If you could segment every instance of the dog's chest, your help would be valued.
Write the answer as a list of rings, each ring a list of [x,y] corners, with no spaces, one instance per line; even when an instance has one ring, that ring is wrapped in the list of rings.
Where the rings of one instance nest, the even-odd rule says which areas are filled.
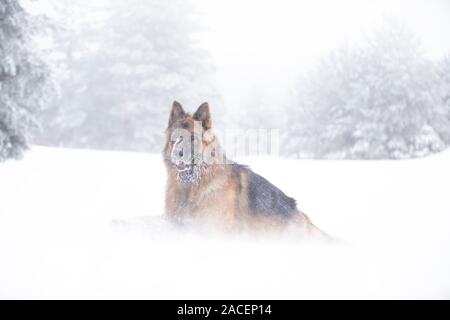
[[[215,179],[212,181],[199,186],[194,186],[190,188],[180,188],[177,193],[175,199],[178,214],[184,216],[196,217],[219,216],[223,215],[225,211],[230,211],[230,201],[235,202],[230,197],[230,193],[226,187],[226,181],[223,179]]]

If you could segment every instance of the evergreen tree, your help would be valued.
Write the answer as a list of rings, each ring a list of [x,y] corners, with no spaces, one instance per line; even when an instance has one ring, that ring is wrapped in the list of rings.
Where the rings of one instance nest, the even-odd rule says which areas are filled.
[[[39,21],[33,19],[26,13],[17,0],[1,0],[0,5],[0,160],[21,156],[23,150],[27,148],[31,138],[33,129],[37,128],[36,114],[42,107],[45,102],[48,91],[48,82],[49,72],[46,66],[33,50],[31,32],[40,28]]]
[[[447,55],[438,63],[436,68],[437,72],[440,82],[440,90],[441,104],[440,109],[437,113],[435,119],[435,126],[439,132],[445,140],[447,145],[450,145],[450,55]]]
[[[299,92],[297,110],[290,113],[299,115],[293,118],[291,130],[288,137],[297,136],[302,138],[287,142],[287,152],[294,153],[300,151],[318,158],[363,158],[370,159],[415,157],[442,150],[445,146],[434,126],[436,112],[440,104],[437,79],[433,63],[424,58],[419,41],[407,26],[395,20],[385,19],[383,24],[358,45],[343,47],[321,62],[302,84]]]
[[[199,29],[193,18],[194,9],[189,1],[181,0],[163,2],[158,0],[133,0],[127,1],[109,0],[97,5],[87,1],[67,4],[73,7],[72,12],[65,12],[75,20],[73,25],[67,25],[62,40],[55,44],[65,58],[63,64],[67,72],[61,83],[61,98],[55,102],[55,108],[43,115],[47,127],[39,141],[45,144],[105,149],[117,149],[157,151],[162,150],[163,134],[172,100],[180,100],[185,105],[195,107],[205,100],[214,101],[216,97],[208,77],[211,72],[207,54],[198,48],[194,38]]]

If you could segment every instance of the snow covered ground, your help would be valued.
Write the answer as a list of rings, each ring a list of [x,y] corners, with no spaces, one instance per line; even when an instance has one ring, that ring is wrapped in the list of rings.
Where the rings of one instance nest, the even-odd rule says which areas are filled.
[[[0,298],[217,298],[252,299],[309,298],[450,298],[450,151],[424,159],[400,161],[304,161],[269,158],[256,158],[241,160],[297,199],[301,209],[322,229],[346,242],[342,245],[302,245],[286,239],[248,239],[198,234],[173,230],[159,218],[163,211],[165,172],[160,155],[113,152],[87,151],[34,147],[23,160],[0,163]],[[145,220],[138,217],[152,216]]]

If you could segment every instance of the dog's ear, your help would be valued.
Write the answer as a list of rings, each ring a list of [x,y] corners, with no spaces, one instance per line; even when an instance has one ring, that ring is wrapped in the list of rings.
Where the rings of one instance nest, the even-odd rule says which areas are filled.
[[[198,121],[202,121],[202,125],[205,130],[209,130],[210,129],[212,124],[210,110],[209,104],[206,102],[202,104],[201,104],[193,116],[194,120]]]
[[[182,107],[180,103],[176,101],[174,101],[172,105],[171,113],[170,114],[168,126],[170,127],[177,121],[186,117],[186,114]]]

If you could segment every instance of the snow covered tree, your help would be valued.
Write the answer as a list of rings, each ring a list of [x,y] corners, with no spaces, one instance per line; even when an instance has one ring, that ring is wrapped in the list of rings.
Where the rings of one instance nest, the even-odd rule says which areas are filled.
[[[436,114],[435,121],[435,127],[445,140],[446,144],[450,147],[450,55],[446,55],[436,66],[438,76],[440,81],[441,105],[439,110]]]
[[[324,158],[358,158],[369,159],[392,158],[404,158],[424,155],[442,150],[445,146],[440,135],[433,126],[436,111],[440,104],[440,100],[434,64],[425,58],[418,40],[409,28],[396,20],[386,18],[380,27],[367,36],[364,41],[356,45],[343,47],[321,61],[311,74],[301,82],[296,105],[290,123],[288,137],[299,137],[286,142],[285,152],[292,154],[304,153],[309,156]]]
[[[34,19],[26,13],[17,0],[1,0],[0,5],[0,160],[21,156],[23,150],[27,148],[31,138],[32,131],[37,127],[36,114],[42,107],[45,102],[45,98],[48,93],[48,82],[49,70],[33,49],[32,40],[32,31],[40,28],[39,21]]]
[[[74,25],[66,25],[65,40],[56,45],[65,57],[66,76],[61,83],[61,99],[55,102],[56,107],[43,116],[48,126],[39,141],[45,144],[106,149],[119,149],[157,151],[162,149],[163,133],[172,101],[179,100],[185,105],[195,107],[205,100],[216,101],[216,96],[209,78],[211,71],[208,55],[198,47],[195,38],[199,29],[194,16],[195,11],[190,1],[132,0],[128,1],[110,0],[96,4],[85,0],[67,3],[74,9],[67,13],[72,19]]]

